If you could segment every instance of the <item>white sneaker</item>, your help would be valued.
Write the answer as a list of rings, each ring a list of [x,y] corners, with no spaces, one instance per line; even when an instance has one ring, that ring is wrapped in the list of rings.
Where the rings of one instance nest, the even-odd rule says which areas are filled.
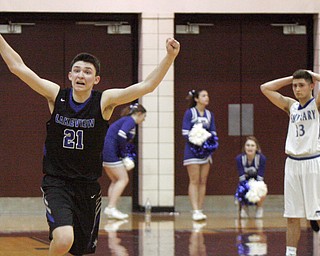
[[[257,207],[256,212],[256,218],[263,218],[263,208],[261,207]]]
[[[104,214],[106,214],[108,218],[122,220],[127,218],[130,216],[127,214],[125,214],[121,212],[114,207],[112,208],[106,207],[104,210]]]
[[[243,218],[249,218],[248,211],[248,207],[247,206],[243,206],[241,209],[240,213],[240,217]]]
[[[207,219],[207,215],[203,214],[202,209],[200,212],[204,220]]]
[[[195,221],[198,221],[207,219],[207,216],[201,212],[203,211],[201,210],[194,210],[192,215],[192,219]]]

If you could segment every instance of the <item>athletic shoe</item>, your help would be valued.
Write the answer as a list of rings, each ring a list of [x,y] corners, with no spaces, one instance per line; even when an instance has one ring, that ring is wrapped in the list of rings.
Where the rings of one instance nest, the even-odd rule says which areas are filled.
[[[263,208],[261,207],[257,207],[256,212],[256,218],[263,218]]]
[[[195,221],[199,221],[207,219],[207,216],[201,212],[203,211],[201,210],[194,210],[192,215],[192,219]]]
[[[129,215],[121,212],[114,207],[112,208],[106,207],[104,210],[104,214],[106,214],[108,218],[112,219],[116,219],[121,220],[125,219],[129,217]]]
[[[240,213],[240,217],[243,218],[249,218],[248,211],[248,207],[247,206],[243,206],[241,209]]]
[[[315,220],[310,220],[310,224],[313,231],[318,232],[320,229],[317,221]]]

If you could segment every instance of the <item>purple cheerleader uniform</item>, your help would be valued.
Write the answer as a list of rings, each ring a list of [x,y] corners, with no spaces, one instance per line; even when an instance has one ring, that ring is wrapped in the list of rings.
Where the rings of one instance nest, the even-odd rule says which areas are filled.
[[[238,154],[235,160],[236,160],[237,167],[239,176],[239,182],[236,190],[235,197],[241,204],[242,205],[255,205],[255,203],[251,203],[246,197],[246,193],[248,192],[250,188],[248,182],[252,178],[258,181],[262,181],[264,180],[264,176],[266,163],[266,157],[261,153],[257,152],[253,160],[249,165],[247,157],[248,156],[244,153]]]
[[[131,116],[124,116],[112,124],[109,128],[105,137],[103,152],[103,166],[114,167],[123,166],[122,159],[126,150],[127,143],[133,139],[136,133],[136,124],[134,120]]]
[[[183,120],[182,133],[186,140],[184,153],[184,157],[183,164],[184,166],[192,164],[199,164],[212,163],[212,158],[211,154],[208,156],[201,158],[195,155],[194,151],[192,149],[192,145],[189,141],[189,134],[191,130],[195,124],[201,123],[204,129],[211,133],[216,139],[217,137],[216,128],[213,113],[206,109],[203,116],[201,116],[196,108],[192,106],[192,108],[186,110]]]
[[[236,158],[237,167],[239,176],[239,182],[243,181],[248,180],[252,178],[259,181],[263,181],[264,177],[265,168],[266,162],[266,157],[262,154],[257,152],[251,164],[248,163],[247,157],[245,153],[241,153],[243,154],[239,154]]]

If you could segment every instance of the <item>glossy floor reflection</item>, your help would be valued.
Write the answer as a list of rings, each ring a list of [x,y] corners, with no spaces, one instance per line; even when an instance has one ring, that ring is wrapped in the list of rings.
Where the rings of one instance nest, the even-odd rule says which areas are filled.
[[[181,256],[185,255],[194,256],[214,255],[223,256],[266,255],[285,255],[285,220],[280,212],[266,212],[264,219],[238,219],[234,213],[222,212],[215,212],[207,213],[208,219],[204,222],[192,222],[190,213],[185,212],[178,215],[170,214],[152,214],[151,219],[146,219],[144,215],[137,213],[131,214],[129,219],[125,221],[108,220],[104,215],[102,219],[98,247],[95,255],[100,256],[110,255],[121,256],[131,255],[166,256],[176,255]],[[47,231],[41,220],[41,216],[29,216],[28,223],[26,223],[27,216],[0,216],[1,231],[0,236],[0,256],[5,255],[47,255],[48,246]],[[312,231],[308,223],[304,221],[302,225],[301,239],[298,250],[300,256],[313,256],[320,255],[319,250],[320,235]],[[38,228],[33,222],[41,224]]]

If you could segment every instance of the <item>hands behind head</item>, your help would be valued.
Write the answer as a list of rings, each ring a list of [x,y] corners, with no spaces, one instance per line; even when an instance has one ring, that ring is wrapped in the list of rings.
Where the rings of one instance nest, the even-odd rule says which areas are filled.
[[[310,70],[306,70],[312,77],[313,78],[313,82],[320,81],[320,74],[318,74]]]
[[[166,46],[167,52],[169,55],[173,55],[175,57],[177,56],[180,50],[180,43],[176,40],[173,38],[168,38],[166,41]]]

